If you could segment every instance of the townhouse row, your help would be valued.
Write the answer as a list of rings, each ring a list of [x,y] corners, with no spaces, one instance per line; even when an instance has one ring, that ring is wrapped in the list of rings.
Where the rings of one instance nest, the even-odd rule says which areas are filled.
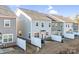
[[[10,8],[6,6],[0,5],[0,46],[11,46],[16,45],[17,40],[17,36],[25,38],[28,40],[31,40],[29,41],[33,44],[37,44],[39,45],[39,40],[41,43],[45,41],[46,39],[51,37],[52,40],[60,41],[64,38],[67,38],[74,39],[75,35],[79,35],[79,25],[76,21],[71,19],[72,18],[66,17],[65,17],[57,15],[50,14],[46,14],[31,10],[20,8],[18,8],[14,14],[13,10],[12,12]],[[36,41],[37,39],[38,41]]]
[[[31,10],[20,8],[19,9],[18,8],[16,12],[17,18],[17,35],[22,37],[25,38],[26,38],[31,41],[32,44],[37,45],[42,44],[42,42],[44,42],[48,37],[48,39],[51,38],[53,40],[60,41],[60,43],[63,39],[64,38],[74,39],[75,37],[75,35],[79,35],[79,26],[77,22],[78,21],[73,20],[69,17],[65,17],[57,15],[50,14],[46,14]]]

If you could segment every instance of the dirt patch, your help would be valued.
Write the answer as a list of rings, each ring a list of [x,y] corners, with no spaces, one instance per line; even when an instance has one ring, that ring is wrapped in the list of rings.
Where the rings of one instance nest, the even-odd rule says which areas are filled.
[[[37,53],[42,54],[75,54],[79,53],[79,39],[76,39],[72,40],[68,40],[64,41],[64,43],[57,42],[51,41],[46,41],[46,43],[44,47],[39,50],[41,51]]]
[[[11,47],[12,50],[9,51],[5,50],[8,51],[2,54],[25,54],[25,51],[20,48],[16,46],[17,47]],[[8,49],[9,49],[9,48],[8,47]]]

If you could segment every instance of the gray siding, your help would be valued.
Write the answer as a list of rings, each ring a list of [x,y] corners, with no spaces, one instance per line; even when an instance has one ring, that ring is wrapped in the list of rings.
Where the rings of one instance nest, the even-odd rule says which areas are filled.
[[[11,21],[10,22],[11,26],[9,27],[4,27],[4,20],[6,20],[6,18],[0,18],[0,33],[5,34],[13,34],[13,42],[16,42],[17,37],[16,34],[16,20],[14,19],[9,19],[9,18],[7,19]]]
[[[73,25],[73,30],[74,32],[78,32],[78,25],[79,24],[75,23]]]
[[[51,31],[52,29],[52,34],[54,34],[58,35],[59,32],[59,35],[61,35],[63,31],[63,23],[61,22],[52,22],[52,26]]]

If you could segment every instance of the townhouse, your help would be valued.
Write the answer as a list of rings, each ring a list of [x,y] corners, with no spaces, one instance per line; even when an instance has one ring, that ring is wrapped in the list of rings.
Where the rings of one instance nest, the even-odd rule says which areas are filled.
[[[64,37],[65,38],[74,39],[74,37],[77,33],[78,35],[78,24],[75,22],[69,17],[65,17],[57,15],[49,14],[48,15],[46,14],[31,10],[20,8],[19,9],[18,8],[16,12],[17,18],[17,35],[21,37],[26,38],[26,39],[31,41],[31,43],[35,45],[35,44],[38,45],[42,43],[41,40],[42,41],[44,42],[45,39],[49,37],[50,37],[53,39],[51,40],[62,41]],[[38,42],[37,40],[38,38]],[[41,43],[39,43],[40,41]]]
[[[16,17],[13,11],[11,11],[11,10],[8,6],[0,5],[0,46],[6,47],[16,45],[16,41],[17,37],[16,32]]]
[[[57,23],[60,23],[60,24],[58,24],[58,27],[56,27],[57,25],[55,22],[56,26],[55,27],[56,27],[56,29],[55,30],[57,30],[56,32],[54,31],[55,33],[58,32],[58,34],[60,34],[60,36],[62,36],[62,37],[60,37],[60,42],[63,36],[64,38],[70,38],[70,39],[74,39],[73,24],[75,22],[70,18],[68,17],[59,16],[59,15],[49,15],[50,18],[54,19],[54,20],[57,20],[61,22],[57,22]],[[56,40],[59,39],[59,38],[55,39]],[[51,28],[54,29],[54,27]],[[51,35],[54,35],[54,34],[51,34]],[[57,28],[59,28],[57,29]],[[52,24],[53,24],[53,23]],[[60,24],[61,24],[61,25]],[[53,32],[53,31],[52,31]],[[55,36],[54,37],[55,37]]]
[[[37,38],[38,40],[42,40],[43,43],[44,41],[44,39],[50,37],[51,33],[51,19],[46,16],[45,14],[35,11],[21,8],[19,8],[19,10],[18,8],[16,12],[17,18],[17,32],[18,34],[17,35],[22,37],[25,38],[26,38],[31,41],[32,44],[35,40],[35,45],[36,43],[39,44],[39,41],[36,42]]]
[[[64,24],[63,35],[67,38],[74,39],[74,38],[73,25],[74,21],[69,17],[65,17],[67,18],[64,18],[64,22],[65,20]]]
[[[62,39],[63,27],[63,22],[60,18],[59,20],[59,17],[56,17],[56,15],[50,15],[50,14],[46,17],[51,18],[51,36],[52,40],[60,41],[60,43]],[[62,17],[61,15],[60,17]]]
[[[79,36],[79,25],[78,21],[79,19],[79,15],[76,15],[76,18],[74,20],[73,29],[75,36]]]

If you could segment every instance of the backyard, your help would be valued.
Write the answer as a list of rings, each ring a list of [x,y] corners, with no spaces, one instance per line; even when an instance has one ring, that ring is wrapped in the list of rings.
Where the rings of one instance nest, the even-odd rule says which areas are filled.
[[[53,41],[45,41],[45,46],[44,44],[42,48],[40,48],[39,52],[38,50],[37,52],[38,48],[30,44],[27,44],[27,48],[26,52],[21,49],[22,48],[17,47],[17,46],[3,49],[0,49],[0,54],[79,54],[79,39],[77,38],[75,39],[66,39],[65,38],[64,43]]]
[[[78,38],[76,39],[66,39],[65,38],[64,43],[62,43],[54,41],[46,41],[44,46],[37,52],[35,48],[35,47],[32,46],[32,49],[31,46],[30,47],[29,45],[30,49],[28,47],[27,53],[29,49],[30,51],[30,53],[39,54],[78,54],[79,52],[79,39]]]

